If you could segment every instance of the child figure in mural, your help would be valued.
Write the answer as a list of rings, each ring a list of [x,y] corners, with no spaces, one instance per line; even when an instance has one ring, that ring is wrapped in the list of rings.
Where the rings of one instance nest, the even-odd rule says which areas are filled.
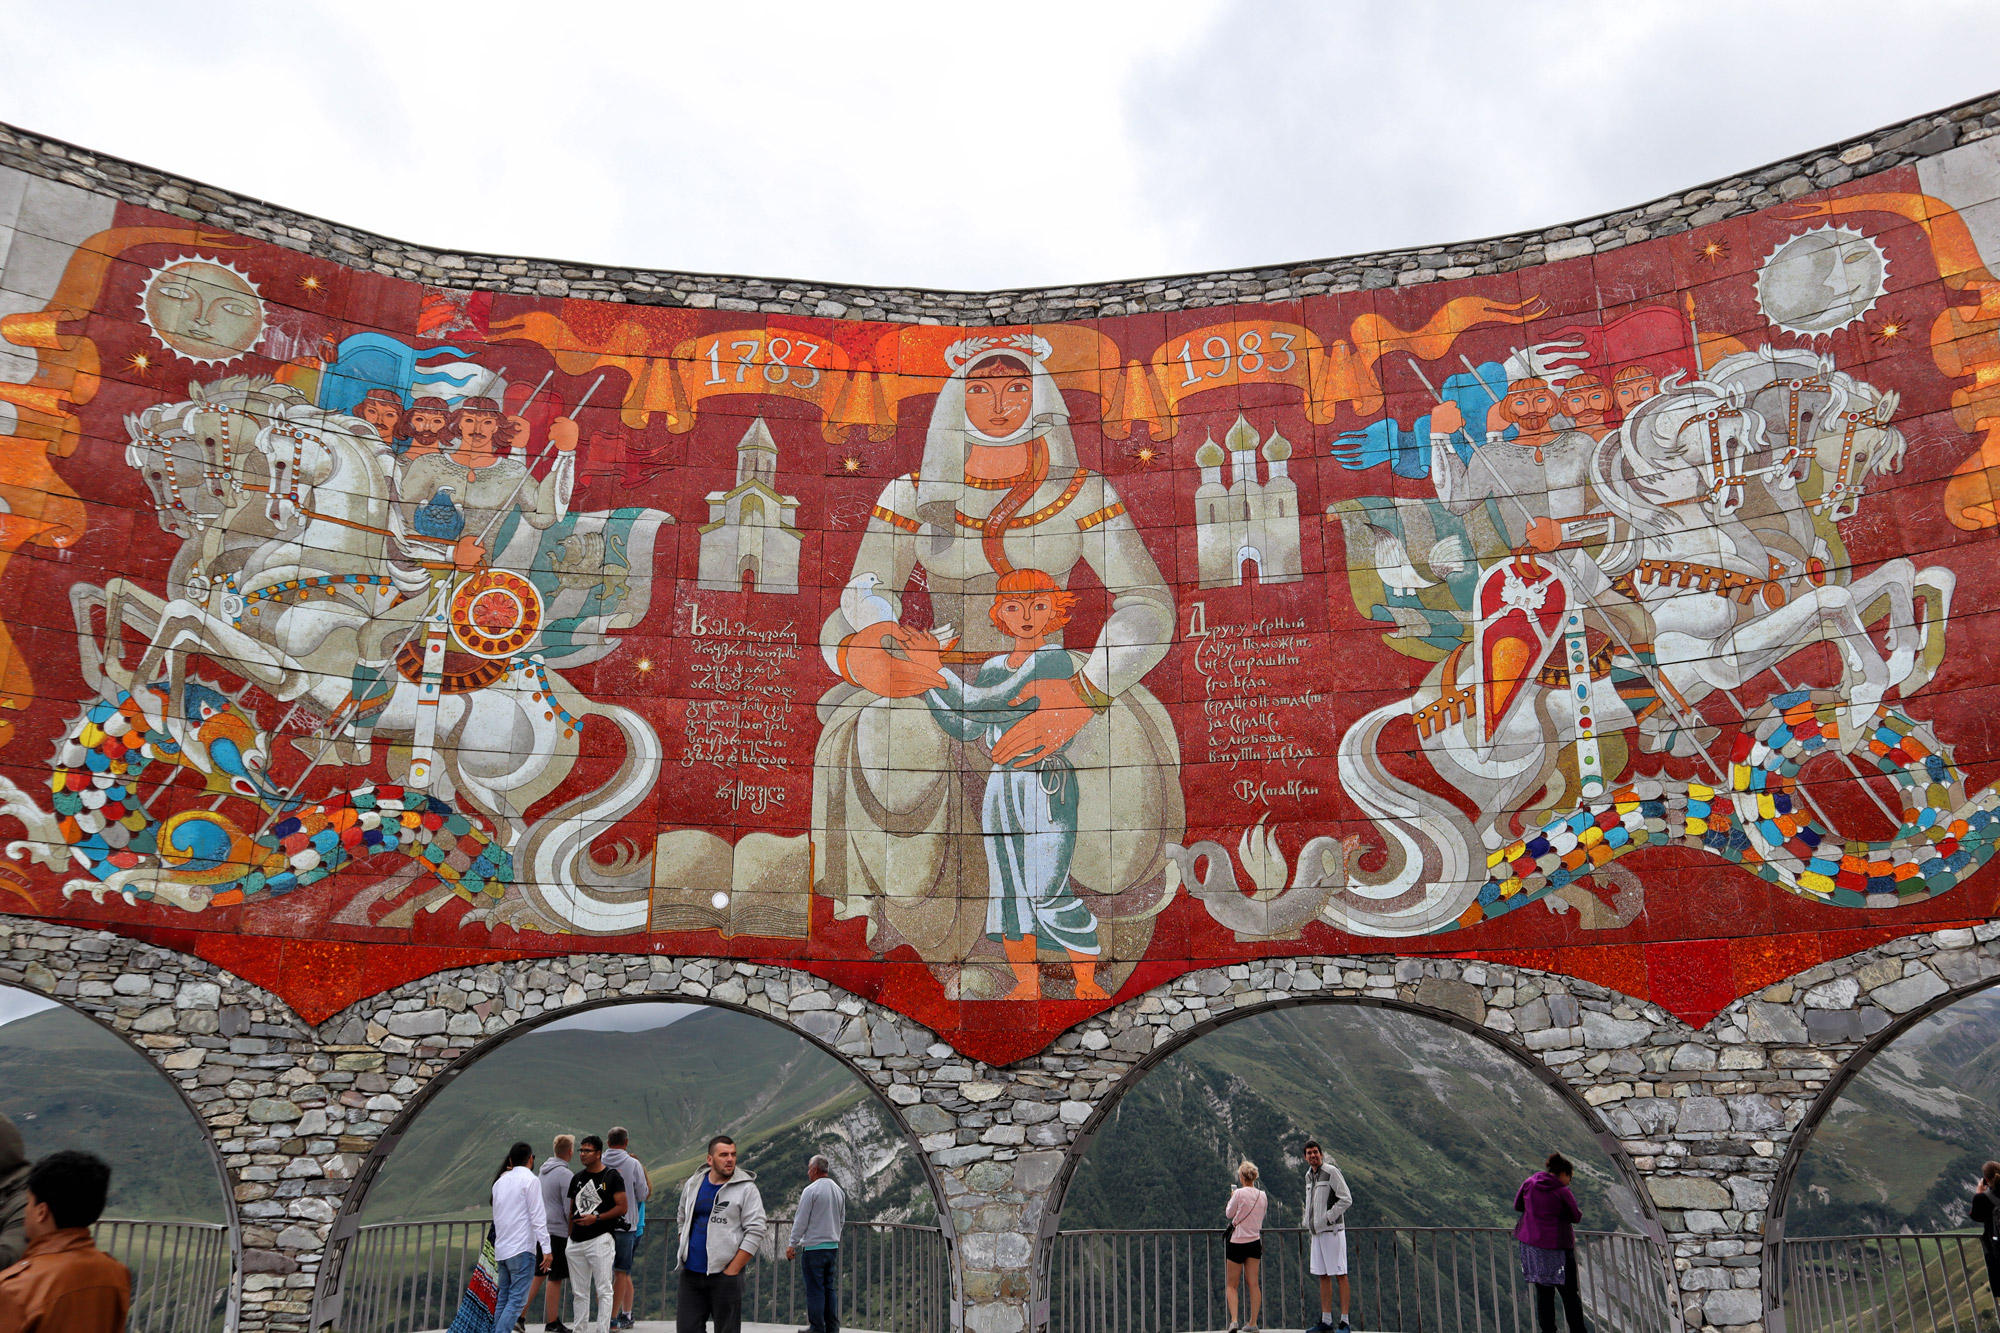
[[[968,338],[944,350],[945,375],[932,410],[920,467],[884,485],[819,640],[826,664],[839,681],[820,699],[813,804],[815,892],[832,900],[835,921],[862,920],[878,957],[907,946],[926,962],[950,999],[995,1000],[1019,992],[1020,975],[987,937],[1032,960],[1026,944],[991,929],[988,908],[1004,894],[989,878],[992,835],[982,830],[991,763],[1034,762],[1059,751],[1077,788],[1066,888],[1097,917],[1099,948],[1085,981],[1112,990],[1150,940],[1155,913],[1168,903],[1167,849],[1184,839],[1186,819],[1174,722],[1143,681],[1165,659],[1177,633],[1174,595],[1111,481],[1081,464],[1046,342],[1032,334]],[[916,658],[911,646],[930,625],[958,624],[965,642],[948,660],[983,666],[1018,640],[988,616],[1002,579],[1016,571],[1036,571],[1062,591],[1088,572],[1110,603],[1094,635],[1044,626],[1047,671],[1023,688],[1036,704],[1019,713],[997,742],[963,740],[935,722],[927,693],[951,688],[943,673]],[[921,577],[922,600],[912,615],[903,604]],[[977,687],[979,666],[962,666]]]
[[[1017,982],[1003,1000],[1040,998],[1037,950],[1044,936],[1062,946],[1070,958],[1078,1000],[1108,998],[1093,976],[1100,951],[1097,918],[1076,894],[1069,877],[1079,830],[1080,788],[1065,742],[1010,763],[995,762],[986,780],[981,821],[988,867],[987,936],[1001,944]],[[1069,651],[1047,641],[1066,625],[1076,598],[1040,569],[1012,569],[1000,576],[989,614],[994,626],[1013,640],[1012,650],[981,662],[969,682],[941,665],[938,639],[926,632],[911,635],[910,657],[939,672],[948,683],[922,696],[941,729],[956,739],[979,744],[989,758],[1010,728],[1040,705],[1029,688],[1036,681],[1068,681],[1077,675],[1079,664]]]

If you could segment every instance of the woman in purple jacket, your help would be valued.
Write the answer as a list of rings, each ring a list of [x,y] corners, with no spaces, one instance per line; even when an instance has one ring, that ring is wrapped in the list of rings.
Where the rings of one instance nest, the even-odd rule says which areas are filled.
[[[1587,1333],[1579,1290],[1573,1224],[1581,1220],[1581,1210],[1570,1188],[1574,1165],[1560,1153],[1551,1153],[1543,1171],[1536,1172],[1520,1185],[1513,1207],[1523,1215],[1515,1230],[1524,1277],[1535,1289],[1537,1327],[1540,1333],[1555,1333],[1555,1298],[1560,1290],[1568,1333]]]

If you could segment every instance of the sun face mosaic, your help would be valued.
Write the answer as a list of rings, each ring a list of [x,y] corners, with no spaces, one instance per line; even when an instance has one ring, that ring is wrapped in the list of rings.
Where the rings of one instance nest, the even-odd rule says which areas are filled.
[[[998,1062],[1028,1056],[1088,1014],[1191,968],[1275,954],[1450,953],[1561,970],[1662,1004],[1695,1023],[1789,970],[1994,910],[1996,566],[2000,463],[2000,149],[1990,140],[1714,225],[1511,274],[1039,326],[952,328],[450,290],[365,272],[25,175],[0,176],[0,905],[19,914],[101,926],[212,957],[320,1019],[359,997],[469,959],[592,951],[755,958],[809,969],[917,1018],[967,1053]]]

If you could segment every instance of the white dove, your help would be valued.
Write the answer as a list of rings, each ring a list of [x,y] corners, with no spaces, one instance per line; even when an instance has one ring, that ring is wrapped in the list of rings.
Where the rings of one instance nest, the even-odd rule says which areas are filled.
[[[841,609],[852,630],[857,631],[882,622],[895,622],[898,618],[894,609],[886,599],[874,591],[881,581],[873,572],[856,573],[842,592]]]
[[[1368,525],[1373,541],[1374,566],[1388,591],[1395,595],[1412,596],[1422,589],[1434,586],[1435,580],[1428,579],[1413,568],[1402,542],[1391,532],[1372,523]]]

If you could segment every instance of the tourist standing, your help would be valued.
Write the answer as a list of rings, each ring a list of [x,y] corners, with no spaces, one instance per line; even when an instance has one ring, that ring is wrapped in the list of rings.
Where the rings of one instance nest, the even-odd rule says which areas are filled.
[[[1580,1208],[1570,1188],[1575,1167],[1558,1151],[1549,1155],[1544,1170],[1532,1174],[1518,1189],[1514,1207],[1523,1215],[1515,1230],[1524,1278],[1535,1288],[1537,1326],[1541,1333],[1554,1333],[1556,1297],[1560,1292],[1568,1333],[1587,1333],[1579,1290],[1573,1224],[1581,1220]]]
[[[700,1333],[712,1317],[715,1333],[741,1333],[742,1273],[761,1244],[767,1227],[765,1208],[751,1172],[738,1167],[735,1140],[723,1134],[709,1140],[705,1167],[689,1177],[682,1187],[677,1214],[681,1271],[678,1293],[677,1333]]]
[[[26,1176],[25,1257],[0,1274],[0,1309],[11,1303],[23,1333],[124,1333],[130,1305],[131,1275],[126,1266],[97,1249],[89,1229],[103,1213],[111,1175],[110,1167],[94,1154],[66,1149],[37,1160]]]
[[[630,1204],[621,1174],[603,1163],[604,1144],[597,1135],[585,1136],[577,1148],[582,1170],[575,1172],[569,1186],[569,1243],[566,1251],[574,1292],[572,1317],[576,1333],[588,1333],[592,1296],[594,1291],[599,1319],[597,1333],[608,1329],[616,1313],[613,1291],[614,1230]]]
[[[509,1333],[525,1309],[536,1271],[545,1271],[551,1246],[545,1211],[534,1169],[532,1148],[527,1142],[515,1142],[492,1182],[491,1193],[495,1260],[497,1275],[494,1320],[495,1333]]]
[[[575,1138],[568,1134],[558,1134],[553,1141],[551,1155],[540,1167],[539,1180],[551,1251],[547,1268],[543,1309],[546,1333],[570,1333],[560,1317],[561,1285],[568,1279],[567,1248],[569,1233],[569,1185],[573,1176],[569,1163],[574,1153]],[[529,1305],[535,1297],[531,1288]]]
[[[613,1235],[615,1252],[613,1261],[614,1301],[618,1312],[610,1326],[614,1329],[632,1329],[634,1293],[632,1274],[636,1249],[644,1231],[645,1204],[650,1195],[649,1179],[642,1164],[628,1152],[629,1134],[625,1127],[617,1126],[607,1132],[604,1165],[619,1172],[626,1186],[628,1207]]]
[[[838,1259],[845,1218],[845,1194],[830,1174],[830,1163],[824,1155],[813,1155],[808,1162],[808,1183],[797,1201],[786,1258],[801,1257],[809,1333],[839,1333]]]
[[[1225,1248],[1225,1297],[1230,1320],[1230,1333],[1257,1333],[1261,1311],[1261,1291],[1258,1274],[1262,1256],[1261,1229],[1268,1207],[1268,1195],[1257,1187],[1258,1168],[1246,1159],[1238,1167],[1238,1187],[1232,1192],[1224,1213],[1232,1226]],[[1239,1319],[1239,1310],[1247,1307],[1247,1319]],[[1243,1289],[1243,1301],[1239,1306],[1239,1288]]]
[[[1317,1277],[1321,1309],[1319,1322],[1306,1333],[1349,1333],[1350,1290],[1344,1216],[1354,1200],[1342,1174],[1316,1141],[1307,1141],[1303,1155],[1307,1166],[1305,1203],[1302,1215],[1310,1239],[1309,1272]],[[1339,1319],[1336,1325],[1333,1316],[1333,1288],[1337,1279],[1339,1295]]]
[[[2000,1302],[2000,1161],[1985,1162],[1970,1210],[1971,1221],[1981,1226],[1981,1242],[1991,1289]]]
[[[28,1243],[25,1230],[26,1184],[29,1167],[22,1133],[6,1115],[0,1113],[0,1271],[10,1267],[21,1259]]]

